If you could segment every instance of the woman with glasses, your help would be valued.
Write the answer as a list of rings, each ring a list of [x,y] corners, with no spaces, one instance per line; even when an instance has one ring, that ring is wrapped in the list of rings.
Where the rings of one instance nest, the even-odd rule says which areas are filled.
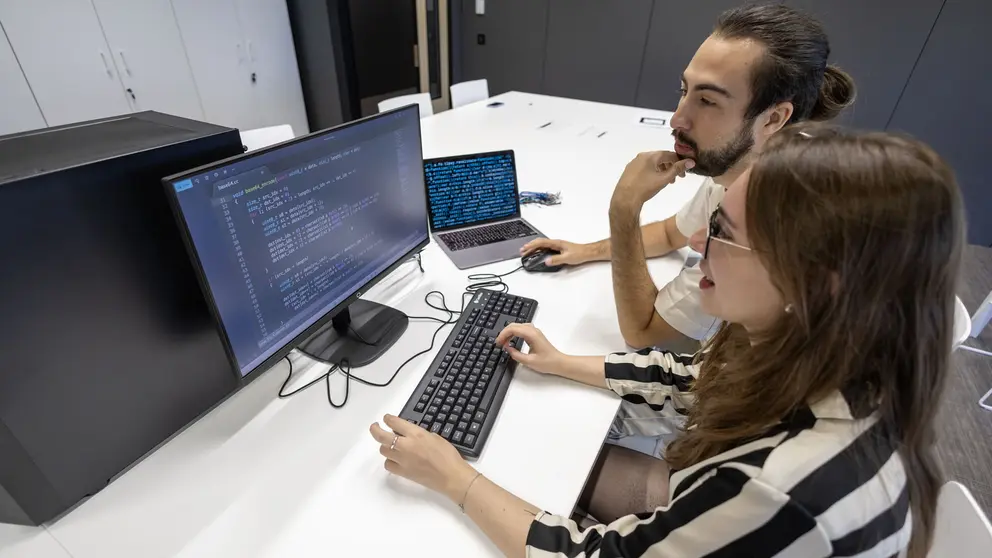
[[[924,558],[931,542],[940,477],[933,451],[933,424],[950,358],[955,283],[964,242],[961,197],[950,169],[932,150],[918,142],[880,133],[858,133],[802,124],[777,134],[751,169],[730,187],[707,228],[692,237],[691,247],[704,254],[703,309],[724,324],[697,356],[654,351],[593,357],[563,355],[531,324],[510,325],[498,338],[500,345],[517,336],[529,343],[528,354],[507,348],[512,357],[531,369],[614,391],[629,402],[660,408],[669,404],[688,416],[685,431],[668,446],[664,460],[606,445],[580,503],[602,524],[583,529],[568,518],[545,513],[480,476],[444,439],[394,417],[385,417],[391,433],[373,424],[372,435],[381,443],[386,469],[448,495],[507,556],[750,556],[843,556]],[[650,178],[663,187],[686,167],[661,153],[649,169],[628,167],[619,183]]]

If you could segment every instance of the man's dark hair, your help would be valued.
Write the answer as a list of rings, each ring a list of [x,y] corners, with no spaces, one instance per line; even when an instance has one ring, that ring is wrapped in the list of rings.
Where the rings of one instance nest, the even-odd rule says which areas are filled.
[[[822,121],[833,119],[855,99],[855,87],[852,77],[836,66],[827,63],[830,50],[828,37],[818,21],[806,14],[780,4],[767,4],[740,7],[726,11],[720,17],[714,31],[715,36],[726,39],[754,40],[765,46],[765,53],[752,75],[752,97],[745,118],[751,120],[776,103],[791,101],[794,108],[790,123],[807,120]]]

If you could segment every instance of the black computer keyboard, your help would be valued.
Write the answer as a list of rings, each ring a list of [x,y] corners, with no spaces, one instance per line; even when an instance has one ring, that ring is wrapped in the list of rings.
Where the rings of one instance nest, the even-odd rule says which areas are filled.
[[[487,290],[478,290],[474,296],[399,416],[447,439],[467,458],[479,458],[502,403],[516,364],[503,349],[494,344],[495,338],[507,324],[530,322],[537,308],[535,300]],[[514,339],[511,344],[518,349],[522,346],[522,340]]]
[[[475,228],[448,233],[444,233],[439,235],[450,250],[455,251],[503,241],[537,235],[536,231],[521,220],[513,220]]]

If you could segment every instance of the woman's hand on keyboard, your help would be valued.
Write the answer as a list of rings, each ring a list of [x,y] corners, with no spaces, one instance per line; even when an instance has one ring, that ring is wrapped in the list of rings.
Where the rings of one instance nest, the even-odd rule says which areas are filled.
[[[567,357],[551,344],[540,330],[528,323],[526,324],[512,324],[503,329],[497,337],[495,343],[499,346],[503,347],[514,360],[537,372],[549,374],[560,375],[564,367]],[[520,338],[529,345],[530,349],[528,353],[523,353],[509,344],[515,338]]]

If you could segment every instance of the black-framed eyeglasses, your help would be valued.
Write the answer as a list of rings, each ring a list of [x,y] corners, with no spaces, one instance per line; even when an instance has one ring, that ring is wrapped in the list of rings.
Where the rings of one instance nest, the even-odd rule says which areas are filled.
[[[719,207],[710,215],[706,241],[704,249],[703,258],[708,260],[708,254],[710,247],[711,240],[715,240],[724,244],[742,249],[751,252],[751,248],[720,237],[724,233],[721,225],[718,219]]]

